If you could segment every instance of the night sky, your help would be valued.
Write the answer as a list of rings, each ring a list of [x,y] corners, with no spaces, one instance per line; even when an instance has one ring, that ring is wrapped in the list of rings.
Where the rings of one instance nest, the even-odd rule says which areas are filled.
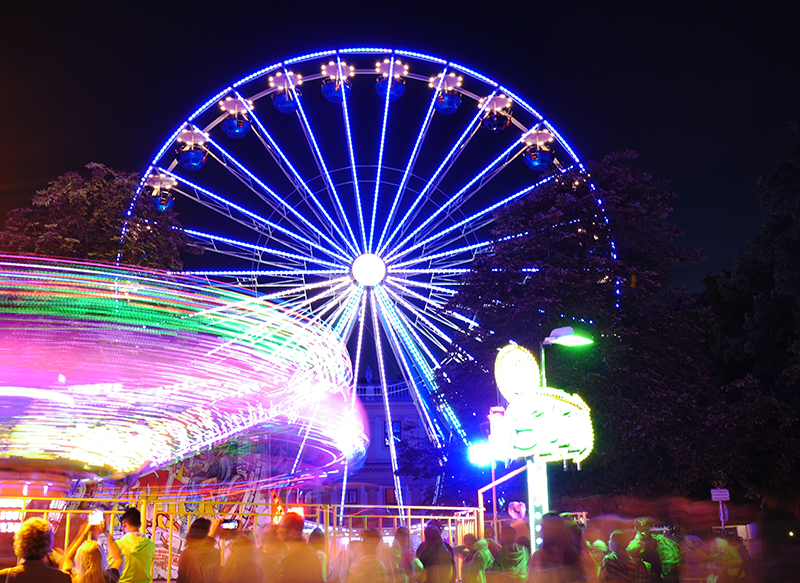
[[[142,170],[164,138],[196,106],[231,81],[278,60],[321,49],[365,45],[405,48],[447,57],[481,71],[518,92],[554,123],[583,159],[596,159],[618,149],[638,150],[638,167],[658,177],[669,178],[679,194],[671,220],[687,233],[681,244],[701,246],[710,259],[678,273],[679,281],[699,291],[698,280],[707,273],[731,267],[733,255],[757,229],[761,216],[754,194],[756,181],[800,145],[800,136],[788,130],[787,121],[800,117],[800,41],[791,2],[746,3],[712,2],[686,4],[637,2],[507,3],[428,2],[388,4],[291,2],[162,3],[130,2],[16,2],[0,14],[0,109],[4,114],[0,134],[0,213],[29,204],[32,194],[60,174],[94,161],[124,170]]]

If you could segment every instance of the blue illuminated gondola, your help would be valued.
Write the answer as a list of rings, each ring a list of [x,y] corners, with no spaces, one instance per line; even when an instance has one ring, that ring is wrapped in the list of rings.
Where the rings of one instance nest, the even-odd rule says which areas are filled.
[[[485,116],[482,121],[482,125],[491,133],[499,133],[508,127],[511,122],[510,116],[498,110],[499,111],[492,111]]]
[[[155,190],[148,201],[160,211],[165,211],[170,209],[174,206],[175,200],[171,193],[167,190]]]
[[[195,146],[179,150],[178,155],[180,165],[186,170],[195,171],[201,169],[207,161],[208,153],[204,148]]]
[[[345,80],[342,82],[328,78],[323,81],[321,88],[322,95],[330,102],[335,103],[342,103],[345,98],[349,98],[352,87],[350,80]]]
[[[295,97],[290,91],[280,91],[274,94],[272,98],[272,103],[276,109],[282,113],[287,114],[294,113],[298,108],[298,100],[301,95],[300,89],[295,88],[294,91],[296,95],[297,99]]]
[[[229,137],[235,139],[239,139],[245,136],[249,131],[251,127],[250,121],[242,115],[232,115],[222,121],[222,128],[224,133]]]
[[[437,97],[434,106],[437,112],[445,115],[449,115],[455,113],[461,105],[462,101],[461,95],[454,91],[447,91],[449,92],[441,91]]]
[[[394,101],[403,95],[405,91],[405,81],[401,78],[393,78],[390,87],[389,78],[387,77],[382,77],[377,80],[375,87],[376,92],[381,98],[385,98],[388,89],[390,93],[389,97],[390,101]]]
[[[523,157],[525,164],[534,171],[542,171],[547,169],[553,162],[554,157],[553,152],[545,149],[539,149],[534,146],[527,149]]]

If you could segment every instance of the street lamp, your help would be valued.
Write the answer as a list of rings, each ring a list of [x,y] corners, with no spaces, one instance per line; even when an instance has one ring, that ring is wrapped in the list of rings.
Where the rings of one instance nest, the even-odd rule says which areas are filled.
[[[594,340],[576,334],[572,327],[561,327],[551,331],[550,335],[540,342],[540,372],[541,386],[546,388],[545,358],[544,346],[559,345],[569,347],[574,347],[592,344]]]
[[[489,416],[490,424],[489,448],[480,453],[484,461],[487,453],[495,460],[525,458],[528,484],[528,506],[532,532],[532,546],[541,547],[541,523],[543,515],[549,511],[549,495],[545,462],[571,459],[578,464],[592,451],[594,438],[589,408],[579,396],[546,386],[544,366],[544,345],[578,346],[592,343],[591,339],[577,335],[570,326],[553,330],[540,344],[540,364],[531,352],[513,342],[499,350],[495,365],[495,376],[498,387],[508,402],[507,408],[493,407]],[[510,478],[510,474],[493,482],[479,491],[479,499],[484,491]]]

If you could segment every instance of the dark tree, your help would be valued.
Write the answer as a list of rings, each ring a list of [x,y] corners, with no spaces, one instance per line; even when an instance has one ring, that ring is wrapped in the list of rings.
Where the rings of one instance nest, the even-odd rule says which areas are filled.
[[[620,153],[588,166],[588,175],[570,171],[555,178],[496,217],[492,251],[480,257],[449,308],[474,316],[481,326],[460,337],[440,375],[441,392],[471,426],[473,436],[497,399],[492,372],[496,350],[510,339],[535,351],[552,328],[570,325],[592,334],[595,345],[576,351],[548,347],[548,385],[580,394],[592,408],[596,448],[581,471],[556,484],[562,494],[597,493],[686,493],[701,485],[704,489],[713,470],[717,428],[712,426],[712,410],[721,395],[704,339],[710,315],[687,291],[672,284],[671,271],[675,264],[701,260],[700,251],[675,245],[679,231],[667,221],[674,195],[666,183],[630,167],[631,153]]]
[[[117,171],[96,163],[88,164],[88,178],[76,172],[69,172],[57,178],[45,189],[37,192],[30,207],[15,209],[8,213],[4,230],[0,232],[0,250],[41,255],[79,258],[111,262],[115,261],[121,249],[125,264],[175,270],[182,269],[181,251],[195,252],[180,228],[177,214],[172,211],[160,212],[140,197],[129,224],[125,243],[120,246],[120,238],[126,213],[140,179],[138,174]]]
[[[764,473],[767,480],[779,483],[788,479],[792,471],[796,471],[799,431],[796,415],[800,409],[800,149],[784,160],[770,176],[759,179],[756,193],[765,215],[759,231],[736,257],[733,271],[706,278],[706,294],[716,317],[710,336],[713,355],[738,406],[748,408],[755,394],[770,405],[752,413],[753,421],[764,423],[772,433],[769,439],[754,441],[744,432],[739,436],[747,441],[751,471]]]

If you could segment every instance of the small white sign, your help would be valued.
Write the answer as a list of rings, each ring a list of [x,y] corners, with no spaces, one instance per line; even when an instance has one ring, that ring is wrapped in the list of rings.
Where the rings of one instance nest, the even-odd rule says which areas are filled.
[[[722,488],[711,489],[711,497],[712,501],[730,501],[730,494],[728,489]]]

